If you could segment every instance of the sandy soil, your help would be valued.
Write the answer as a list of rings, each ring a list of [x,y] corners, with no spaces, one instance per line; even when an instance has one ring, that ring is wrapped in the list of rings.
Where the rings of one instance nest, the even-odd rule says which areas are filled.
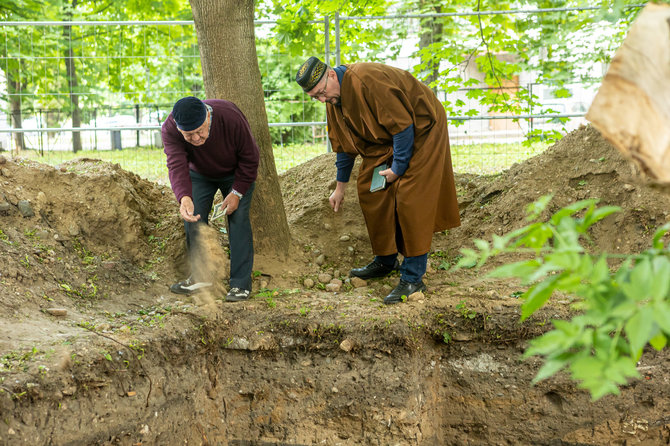
[[[445,269],[472,240],[506,232],[524,225],[525,206],[543,194],[554,193],[550,212],[581,198],[595,197],[624,209],[593,228],[594,251],[637,252],[649,246],[654,229],[669,220],[670,194],[644,180],[595,130],[586,126],[570,134],[546,152],[495,176],[458,175],[462,227],[434,236],[425,294],[390,308],[379,303],[397,282],[397,276],[365,283],[348,281],[348,269],[368,263],[372,254],[352,184],[341,212],[333,213],[326,200],[334,185],[334,154],[325,154],[286,173],[280,179],[294,244],[290,258],[275,259],[257,255],[253,300],[225,304],[225,273],[211,292],[187,298],[169,293],[168,286],[185,274],[183,229],[171,191],[110,164],[94,160],[78,160],[55,168],[26,161],[0,159],[0,415],[0,445],[160,444],[247,445],[535,445],[670,444],[670,357],[666,352],[646,351],[638,367],[643,378],[629,383],[620,394],[594,402],[562,373],[533,387],[530,383],[541,362],[520,359],[528,340],[548,329],[548,319],[566,317],[572,310],[560,297],[527,322],[520,323],[517,284],[486,279],[482,271]],[[216,258],[225,257],[226,235],[224,222],[216,222],[209,233]]]

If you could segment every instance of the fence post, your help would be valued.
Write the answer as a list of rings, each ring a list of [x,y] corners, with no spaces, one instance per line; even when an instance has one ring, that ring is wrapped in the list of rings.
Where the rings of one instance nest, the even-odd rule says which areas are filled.
[[[140,122],[140,108],[139,104],[135,104],[135,108],[136,122],[139,126]],[[136,147],[140,147],[140,132],[138,129],[136,132]]]

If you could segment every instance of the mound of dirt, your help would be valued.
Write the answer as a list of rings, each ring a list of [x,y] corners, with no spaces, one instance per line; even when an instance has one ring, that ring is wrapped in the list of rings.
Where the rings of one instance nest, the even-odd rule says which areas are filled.
[[[369,262],[372,255],[355,188],[356,167],[341,211],[334,213],[327,200],[335,185],[335,154],[325,154],[287,172],[279,178],[296,255],[273,268],[259,252],[253,300],[239,303],[222,303],[223,287],[194,298],[170,294],[167,286],[184,273],[184,232],[172,192],[113,165],[94,160],[77,160],[57,167],[0,158],[0,407],[5,425],[0,431],[1,444],[357,444],[656,444],[670,441],[668,424],[670,371],[666,352],[645,352],[639,367],[645,378],[623,388],[621,397],[607,397],[595,403],[562,373],[533,387],[530,383],[540,364],[538,360],[519,361],[527,340],[547,330],[546,320],[571,314],[569,303],[557,299],[528,321],[519,324],[518,284],[482,280],[480,271],[449,272],[440,267],[475,239],[505,233],[525,224],[525,206],[545,194],[555,195],[546,215],[576,200],[593,197],[623,209],[592,228],[593,250],[636,252],[648,247],[653,230],[668,220],[670,194],[640,179],[628,163],[592,127],[583,127],[568,135],[544,153],[495,176],[456,175],[463,226],[435,236],[426,280],[428,291],[396,306],[379,305],[398,277],[353,284],[347,277],[349,268]],[[225,227],[214,225],[208,235],[222,246],[226,243]],[[210,246],[214,256],[222,256],[220,246]]]
[[[619,206],[622,210],[593,228],[594,251],[621,253],[638,252],[649,247],[654,230],[666,222],[670,211],[670,196],[665,189],[647,180],[606,140],[592,126],[582,126],[562,139],[539,156],[517,164],[501,174],[481,176],[466,174],[456,174],[462,225],[444,234],[435,234],[433,251],[443,251],[455,256],[462,247],[471,246],[474,238],[490,239],[492,234],[505,234],[526,224],[526,207],[543,195],[551,194],[553,198],[543,217],[548,216],[559,209],[576,201],[591,198],[599,199],[599,206],[610,205]],[[335,154],[325,154],[288,171],[282,177],[285,204],[294,237],[304,244],[315,246],[335,262],[348,262],[354,252],[357,264],[369,261],[371,253],[362,215],[357,199],[355,187],[357,168],[354,169],[343,208],[340,213],[333,213],[328,204],[328,197],[335,187]]]

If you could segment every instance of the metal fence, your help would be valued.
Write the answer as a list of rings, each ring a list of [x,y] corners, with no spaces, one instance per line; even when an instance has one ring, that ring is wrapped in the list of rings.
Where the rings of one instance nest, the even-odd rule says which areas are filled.
[[[116,152],[125,168],[142,163],[141,156],[129,148],[160,149],[160,125],[177,99],[186,95],[204,96],[199,54],[192,21],[101,22],[65,22],[0,22],[0,33],[5,43],[0,56],[0,119],[0,150],[32,156],[53,163],[70,158],[75,151]],[[448,93],[480,113],[474,116],[450,117],[450,132],[455,170],[480,173],[499,170],[536,152],[519,144],[532,129],[543,128],[569,131],[584,122],[583,118],[596,89],[577,83],[569,86],[574,92],[569,99],[552,98],[551,87],[537,83],[532,73],[521,73],[517,88],[523,86],[538,96],[554,112],[512,116],[489,113],[467,94],[468,90],[492,88],[484,84]],[[307,55],[296,57],[278,51],[267,37],[272,35],[273,21],[256,21],[259,60],[266,100],[266,106],[276,157],[285,160],[277,165],[281,171],[326,150],[325,108],[304,96],[296,98],[295,69]],[[381,17],[326,17],[321,22],[325,39],[325,60],[336,67],[341,61],[341,29],[349,23],[364,24],[381,23],[383,28],[391,29],[398,49],[392,59],[376,53],[375,59],[410,71],[418,63],[416,52],[420,20],[428,18],[460,17],[474,14],[538,14],[571,10],[554,8],[545,10],[472,12],[439,14],[409,14]],[[162,167],[145,175],[158,180],[166,178]],[[602,67],[596,67],[595,77],[602,75]],[[556,123],[559,118],[569,118],[568,123]],[[571,8],[591,11],[598,8]],[[444,98],[446,93],[438,91],[438,97]],[[471,72],[464,75],[477,77],[477,73]]]

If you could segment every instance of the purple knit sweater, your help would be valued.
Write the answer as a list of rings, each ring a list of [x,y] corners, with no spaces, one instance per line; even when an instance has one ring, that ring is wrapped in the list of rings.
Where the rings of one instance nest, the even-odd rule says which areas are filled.
[[[234,174],[233,188],[244,195],[256,178],[259,161],[259,149],[252,135],[248,122],[243,114],[234,103],[224,100],[205,100],[204,102],[212,107],[212,122],[209,136],[202,146],[197,146],[187,143],[177,128],[171,113],[162,126],[162,139],[167,160],[170,183],[179,204],[184,196],[192,197],[192,186],[188,170],[193,170],[204,176],[217,179]]]

